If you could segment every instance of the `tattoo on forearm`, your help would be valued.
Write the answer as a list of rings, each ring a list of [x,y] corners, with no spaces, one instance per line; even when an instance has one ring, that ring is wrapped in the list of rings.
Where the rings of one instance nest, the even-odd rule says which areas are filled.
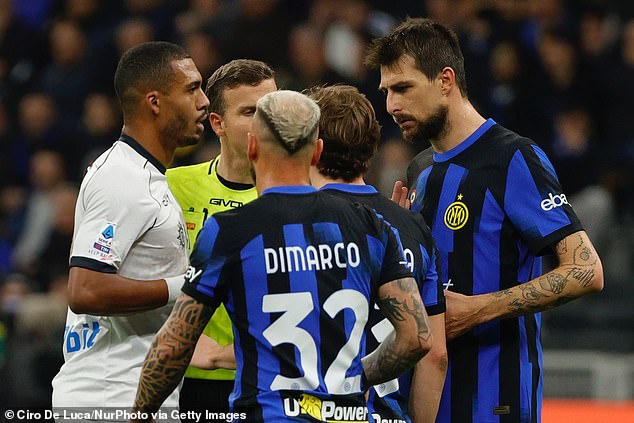
[[[525,285],[521,285],[519,286],[522,292],[522,297],[527,300],[530,301],[535,301],[545,296],[544,294],[539,292],[539,290],[535,287],[529,284]]]
[[[181,296],[177,301],[168,319],[156,336],[147,356],[142,370],[135,403],[135,409],[151,412],[156,411],[177,385],[182,377],[194,351],[197,339],[213,313],[212,309],[187,296]]]
[[[504,290],[493,292],[492,295],[497,298],[500,298],[504,296],[512,295],[512,291],[509,289],[504,289]]]
[[[553,272],[554,273],[549,273],[539,278],[539,283],[542,288],[547,291],[551,292],[555,294],[560,294],[564,289],[567,283],[567,279],[561,275]]]
[[[592,285],[594,277],[594,271],[592,268],[584,269],[574,267],[568,271],[566,278],[572,278],[578,281],[579,285],[584,288],[586,288]]]
[[[558,242],[556,246],[555,245],[555,250],[557,254],[563,254],[567,253],[568,250],[567,245],[567,239],[565,238]]]
[[[391,322],[402,322],[412,318],[415,322],[417,329],[418,346],[410,351],[404,351],[395,344],[396,339],[395,332],[384,340],[375,352],[364,358],[364,371],[370,384],[375,384],[394,378],[413,366],[420,358],[432,335],[422,300],[414,282],[400,279],[396,285],[406,294],[400,297],[401,299],[390,296],[378,298],[377,303],[384,314]]]

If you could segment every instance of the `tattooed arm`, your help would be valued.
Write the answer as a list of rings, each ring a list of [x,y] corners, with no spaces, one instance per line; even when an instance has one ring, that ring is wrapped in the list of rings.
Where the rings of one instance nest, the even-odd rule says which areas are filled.
[[[590,293],[599,292],[603,289],[603,268],[599,257],[584,230],[570,235],[558,242],[554,248],[559,264],[555,269],[535,279],[502,291],[474,296],[466,296],[448,291],[446,292],[447,310],[446,334],[448,340],[455,338],[477,325],[493,320],[523,315],[548,310]]]
[[[382,342],[376,350],[362,359],[363,369],[369,385],[375,385],[396,378],[413,366],[431,349],[432,337],[423,303],[414,278],[403,278],[382,285],[378,291],[378,298],[376,302],[383,313],[396,329]]]
[[[203,330],[213,313],[214,309],[199,302],[186,294],[181,294],[178,299],[169,317],[157,334],[147,355],[142,370],[134,407],[135,410],[151,413],[157,411],[169,394],[176,388],[182,377],[191,358],[198,339]]]

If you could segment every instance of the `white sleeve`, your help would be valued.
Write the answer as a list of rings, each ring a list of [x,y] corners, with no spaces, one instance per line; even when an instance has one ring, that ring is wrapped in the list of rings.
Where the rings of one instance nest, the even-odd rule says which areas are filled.
[[[160,205],[150,192],[149,172],[132,172],[124,168],[112,167],[106,172],[100,172],[87,181],[84,193],[80,196],[76,214],[77,221],[71,253],[70,265],[89,268],[95,270],[114,274],[120,267],[134,243],[150,228],[154,225]]]

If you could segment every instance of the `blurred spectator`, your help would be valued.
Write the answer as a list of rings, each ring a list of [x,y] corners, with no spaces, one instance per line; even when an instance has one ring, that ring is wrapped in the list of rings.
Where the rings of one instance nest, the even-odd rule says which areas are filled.
[[[18,108],[18,127],[10,149],[10,164],[12,172],[23,182],[27,182],[29,178],[29,169],[31,157],[36,150],[45,149],[63,151],[68,154],[68,159],[72,164],[75,157],[76,149],[73,138],[67,135],[67,132],[58,119],[59,114],[54,102],[48,94],[34,92],[26,95],[20,100]]]
[[[57,275],[67,272],[73,233],[74,215],[78,192],[77,188],[71,185],[61,185],[52,192],[53,215],[51,229],[47,240],[41,252],[38,256],[34,263],[34,269],[35,281],[38,285],[38,291],[48,291],[53,278]]]
[[[367,182],[375,187],[379,192],[390,198],[394,184],[397,180],[405,181],[407,167],[413,156],[411,148],[406,142],[399,138],[395,138],[388,140],[380,146],[375,156],[372,160],[370,170],[367,175]]]
[[[269,64],[274,68],[286,67],[287,63],[287,55],[284,46],[288,46],[288,35],[291,23],[284,9],[279,7],[279,0],[240,0],[240,13],[236,21],[231,34],[223,45],[223,55],[226,60],[245,58],[261,60]]]
[[[118,137],[121,131],[121,119],[118,107],[113,98],[101,93],[92,93],[85,99],[82,117],[77,130],[77,138],[81,144],[81,165],[77,174],[70,175],[72,180],[81,180],[86,169],[90,163],[104,151],[111,146]]]
[[[13,268],[26,274],[32,274],[37,259],[42,253],[48,242],[53,227],[54,211],[54,192],[64,181],[64,163],[60,154],[49,150],[39,150],[33,156],[30,167],[31,171],[30,179],[32,186],[32,190],[29,194],[26,204],[24,223],[19,235],[12,257]]]
[[[240,12],[240,7],[239,2],[222,0],[190,0],[190,7],[175,17],[175,22],[176,30],[182,34],[203,29],[223,41],[227,39],[233,31],[235,22]]]
[[[67,128],[72,128],[81,111],[81,102],[77,102],[77,98],[84,98],[88,93],[93,83],[93,70],[88,53],[88,47],[85,35],[76,23],[62,20],[53,23],[50,34],[51,62],[44,70],[37,83],[38,88],[52,97],[60,113],[60,122]]]
[[[0,279],[11,271],[11,257],[13,253],[13,249],[18,240],[20,232],[24,224],[24,211],[26,200],[26,190],[23,186],[10,184],[0,188]]]
[[[332,3],[332,7],[336,8],[335,13],[336,20],[326,29],[325,36],[326,59],[331,67],[351,81],[361,81],[367,72],[363,64],[363,58],[368,41],[373,38],[384,35],[396,24],[396,20],[386,13],[372,9],[365,0],[347,0],[349,1]]]
[[[613,236],[612,230],[616,225],[614,212],[614,203],[611,192],[601,185],[601,177],[605,167],[605,156],[593,135],[591,119],[586,110],[579,108],[572,108],[561,111],[555,118],[555,137],[549,155],[555,168],[558,172],[558,178],[565,193],[591,239],[599,252],[606,251]]]
[[[208,32],[201,30],[192,30],[184,34],[183,41],[183,45],[192,57],[202,76],[205,82],[217,68],[224,62],[221,56],[216,39]]]
[[[116,29],[115,34],[115,38],[117,54],[117,60],[124,52],[137,45],[146,42],[154,40],[154,32],[152,27],[147,20],[140,18],[133,18],[123,21]]]
[[[345,78],[336,72],[328,65],[325,55],[325,50],[322,33],[315,28],[307,24],[303,24],[295,27],[291,32],[289,38],[289,60],[291,64],[292,78],[288,81],[284,81],[282,77],[280,85],[288,89],[296,90],[300,90],[314,86],[329,83],[345,82]]]

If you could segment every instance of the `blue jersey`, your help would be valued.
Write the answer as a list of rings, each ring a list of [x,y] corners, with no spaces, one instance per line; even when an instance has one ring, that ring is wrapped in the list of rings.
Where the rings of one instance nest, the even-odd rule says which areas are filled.
[[[420,213],[414,213],[403,209],[395,203],[378,193],[375,188],[369,185],[328,184],[321,189],[335,196],[364,204],[372,208],[387,221],[400,239],[408,265],[416,280],[428,315],[437,315],[445,312],[445,301],[442,284],[438,276],[438,255],[429,229]],[[399,378],[371,388],[368,397],[368,408],[375,421],[410,422],[408,403],[411,384],[412,371],[408,371]],[[389,335],[393,328],[377,306],[372,306],[370,313],[370,318],[367,330],[367,348],[370,353]]]
[[[278,187],[264,191],[261,197],[239,209],[217,214],[209,218],[198,238],[191,257],[190,279],[183,287],[184,292],[204,303],[215,306],[223,301],[234,325],[235,353],[237,362],[236,383],[230,401],[233,411],[246,413],[248,421],[337,421],[346,422],[367,421],[361,359],[366,354],[364,329],[378,288],[381,284],[412,275],[404,263],[403,251],[398,240],[388,225],[369,208],[336,198],[310,187]]]
[[[439,252],[443,282],[447,289],[467,295],[476,295],[507,289],[542,275],[541,255],[561,239],[583,229],[561,188],[554,170],[544,152],[530,140],[522,137],[488,120],[466,140],[448,152],[419,155],[429,159],[426,163],[418,162],[422,170],[417,181],[413,210],[421,210],[431,228]],[[444,423],[517,422],[539,422],[541,418],[542,378],[542,356],[540,340],[541,315],[537,313],[520,317],[494,321],[478,326],[448,344],[449,367],[437,421]]]

